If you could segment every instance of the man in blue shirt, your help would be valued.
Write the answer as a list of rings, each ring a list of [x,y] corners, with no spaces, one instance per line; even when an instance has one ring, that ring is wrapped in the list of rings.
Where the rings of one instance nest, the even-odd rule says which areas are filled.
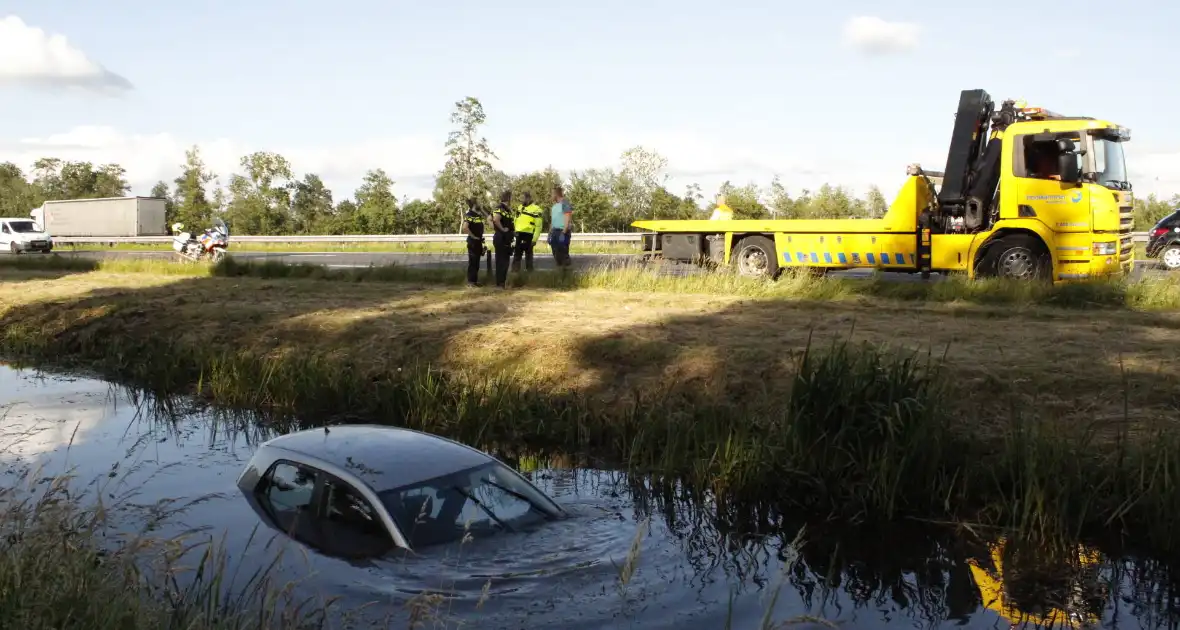
[[[548,240],[556,263],[558,267],[567,267],[571,265],[569,253],[570,235],[572,224],[572,207],[569,201],[565,198],[562,186],[556,186],[553,192],[553,204],[551,208],[550,232]]]

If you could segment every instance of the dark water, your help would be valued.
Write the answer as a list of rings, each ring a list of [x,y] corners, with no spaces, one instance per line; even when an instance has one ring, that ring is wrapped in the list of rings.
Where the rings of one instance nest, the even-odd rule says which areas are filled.
[[[233,567],[243,576],[282,553],[277,576],[300,581],[299,589],[325,597],[339,597],[341,610],[367,604],[370,619],[393,617],[392,627],[404,627],[413,605],[427,600],[423,593],[446,594],[428,607],[436,627],[525,628],[761,628],[765,618],[792,626],[890,628],[939,626],[1004,627],[1018,622],[1136,628],[1174,627],[1178,618],[1167,572],[1146,559],[1113,559],[1081,546],[1053,552],[1025,549],[942,527],[840,528],[774,512],[765,506],[725,506],[649,478],[578,467],[571,458],[541,458],[498,452],[506,461],[522,470],[571,513],[571,518],[536,529],[366,562],[350,562],[312,551],[266,527],[234,484],[258,440],[268,438],[246,418],[212,410],[179,408],[185,401],[170,401],[171,410],[101,381],[14,371],[0,365],[0,462],[10,478],[22,466],[41,466],[43,476],[73,470],[78,485],[120,500],[119,520],[128,528],[199,498],[203,501],[163,521],[155,535],[168,536],[195,528],[223,541]]]

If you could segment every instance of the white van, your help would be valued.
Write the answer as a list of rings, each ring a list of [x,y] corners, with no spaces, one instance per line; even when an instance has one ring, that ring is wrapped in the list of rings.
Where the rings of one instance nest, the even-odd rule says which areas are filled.
[[[39,251],[43,253],[48,253],[52,250],[53,244],[51,238],[38,223],[30,219],[6,218],[0,218],[0,250],[6,249],[13,254],[18,254],[31,251]]]

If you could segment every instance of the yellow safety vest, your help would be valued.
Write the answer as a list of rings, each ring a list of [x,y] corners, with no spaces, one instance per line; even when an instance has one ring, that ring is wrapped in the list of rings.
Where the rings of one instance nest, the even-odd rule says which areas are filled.
[[[515,221],[514,228],[517,233],[537,233],[542,219],[542,210],[535,204],[531,204],[527,206],[519,208]]]

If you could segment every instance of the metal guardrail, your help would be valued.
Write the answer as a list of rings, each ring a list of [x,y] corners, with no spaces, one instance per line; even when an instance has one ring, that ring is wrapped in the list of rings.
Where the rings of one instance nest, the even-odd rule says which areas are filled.
[[[462,234],[420,234],[416,235],[325,235],[303,236],[232,236],[231,241],[259,243],[395,243],[462,243],[466,237]],[[117,237],[54,237],[55,244],[163,244],[172,242],[171,236]],[[640,242],[642,233],[575,233],[574,237],[577,242]],[[1137,232],[1132,234],[1135,242],[1146,242],[1148,238],[1147,232]],[[543,234],[541,242],[547,242],[548,234]]]
[[[254,243],[450,243],[463,243],[467,237],[463,234],[415,234],[411,235],[323,235],[301,236],[231,236],[231,241]],[[93,236],[89,237],[53,236],[54,244],[159,244],[172,242],[172,236],[114,237]],[[641,233],[575,233],[574,238],[581,242],[641,242]],[[547,242],[548,234],[542,234],[541,242]]]

